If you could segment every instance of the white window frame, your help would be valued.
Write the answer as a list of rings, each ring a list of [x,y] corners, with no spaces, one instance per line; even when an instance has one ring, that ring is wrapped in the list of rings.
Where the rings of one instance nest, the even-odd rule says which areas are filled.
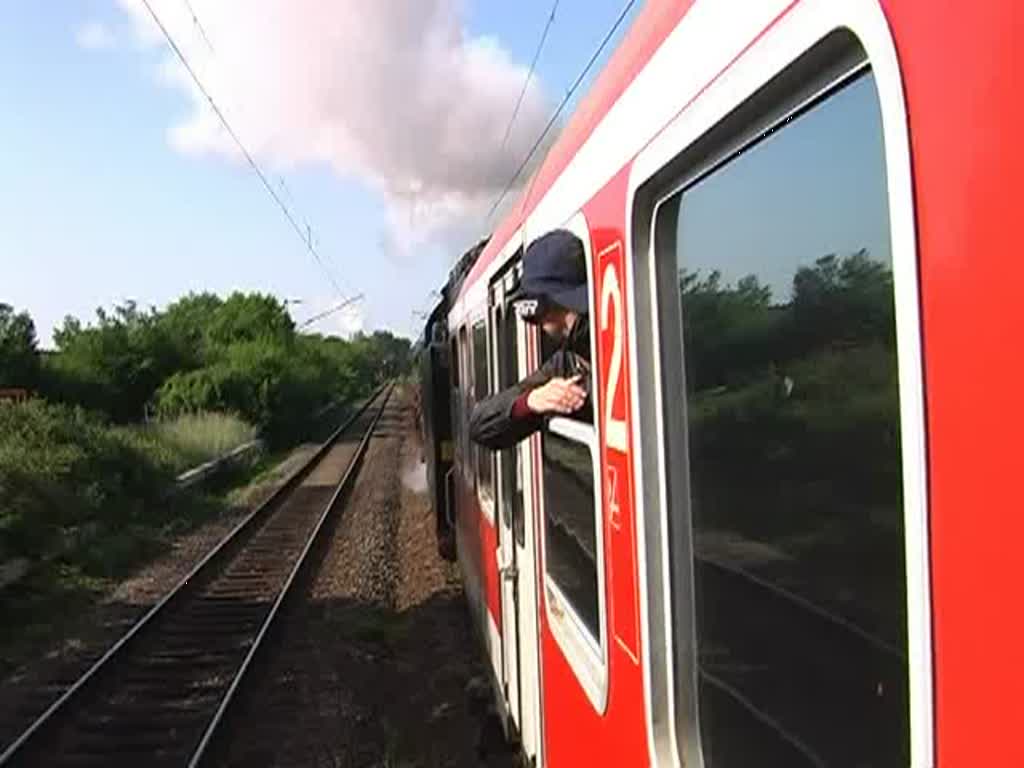
[[[454,329],[457,353],[455,365],[459,366],[460,374],[460,387],[456,390],[458,394],[458,412],[459,420],[457,426],[459,445],[459,454],[458,471],[461,484],[466,485],[467,470],[472,464],[469,456],[471,444],[468,440],[468,417],[467,408],[471,382],[468,344],[469,334],[467,325],[464,321]]]
[[[489,523],[494,526],[496,505],[494,489],[495,477],[495,461],[493,451],[469,440],[472,452],[472,470],[474,491],[482,513]],[[493,388],[491,383],[492,377],[491,365],[492,361],[491,346],[491,322],[485,305],[483,312],[472,316],[468,324],[468,340],[470,351],[469,367],[472,371],[473,384],[472,391],[473,403],[476,404],[476,350],[475,339],[476,327],[481,324],[484,328],[486,367],[488,380],[486,389],[490,395]],[[485,451],[492,468],[490,494],[483,490],[479,481],[479,455]]]
[[[605,712],[608,700],[608,619],[605,550],[605,530],[603,473],[600,468],[601,427],[598,386],[597,336],[594,322],[595,314],[594,283],[589,229],[584,213],[578,212],[562,226],[577,236],[583,242],[588,284],[589,326],[591,357],[591,400],[595,423],[591,426],[569,418],[553,417],[548,424],[549,431],[571,440],[586,444],[590,452],[593,475],[599,636],[595,638],[557,583],[549,574],[546,535],[546,516],[542,522],[540,540],[543,564],[544,608],[548,626],[593,707],[599,715]],[[542,488],[540,510],[542,516],[546,515]],[[541,451],[541,483],[543,483],[543,455]]]
[[[556,417],[549,422],[548,430],[556,435],[586,446],[590,454],[594,482],[595,518],[595,564],[598,598],[598,621],[599,637],[595,637],[548,569],[548,554],[545,534],[541,536],[544,558],[545,609],[551,631],[577,676],[589,699],[599,713],[603,713],[607,702],[607,610],[604,585],[605,567],[604,559],[603,508],[600,478],[599,448],[596,429],[568,418]],[[541,459],[543,476],[543,453]]]
[[[845,28],[861,43],[876,81],[884,140],[896,319],[900,407],[908,636],[911,768],[934,767],[934,718],[928,526],[927,474],[917,252],[906,109],[895,45],[878,0],[804,0],[787,10],[721,74],[699,92],[634,159],[627,195],[627,242],[635,243],[633,212],[638,189],[790,64],[832,32]],[[652,463],[661,468],[654,504],[638,495],[639,546],[644,576],[641,582],[643,620],[645,709],[653,763],[678,766],[684,745],[688,765],[701,765],[698,733],[677,733],[677,709],[693,709],[696,703],[675,701],[675,683],[663,684],[659,678],[682,673],[665,667],[673,658],[673,613],[667,531],[663,426],[658,420]],[[638,350],[638,334],[651,334],[658,349],[657,286],[652,280],[651,295],[642,298],[652,305],[649,322],[638,323],[635,301],[629,300],[631,347]],[[627,257],[627,285],[635,286],[634,259],[645,260],[652,275],[655,256],[652,236],[648,250]],[[689,52],[666,45],[660,67],[678,72]],[[653,408],[663,413],[660,361],[655,355]],[[641,446],[641,405],[637,397],[632,404],[634,445]],[[645,461],[639,449],[634,455],[636,475],[641,478]],[[659,196],[645,225],[653,234],[654,208],[670,195]],[[632,380],[638,381],[637,354],[630,361]]]

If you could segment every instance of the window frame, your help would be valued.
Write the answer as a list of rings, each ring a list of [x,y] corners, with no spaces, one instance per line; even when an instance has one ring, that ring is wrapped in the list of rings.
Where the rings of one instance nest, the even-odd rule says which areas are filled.
[[[461,450],[461,394],[460,390],[461,378],[461,372],[459,368],[459,350],[457,328],[455,332],[450,334],[448,340],[449,381],[451,388],[449,395],[449,403],[452,431],[453,453],[453,461],[457,461]]]
[[[504,318],[503,308],[499,305],[492,303],[493,284],[488,291],[488,315],[489,319],[488,338],[491,354],[489,358],[489,374],[494,385],[493,390],[499,393],[502,389],[502,383],[500,375],[500,363],[498,350],[501,342],[499,338]],[[496,527],[499,531],[499,544],[501,535],[500,529],[505,525],[504,518],[505,514],[504,463],[501,456],[502,450],[491,450],[492,464],[492,485],[493,499],[496,511],[495,520]],[[502,503],[497,500],[500,494]]]
[[[512,534],[514,545],[521,549],[526,547],[525,524],[527,489],[524,480],[524,466],[527,456],[521,446],[517,445],[498,453],[499,474],[503,476],[506,470],[505,464],[507,459],[512,463],[510,480],[512,512]],[[506,302],[505,306],[499,310],[501,319],[495,330],[496,336],[502,336],[503,331],[509,334],[512,349],[506,349],[504,353],[508,359],[506,361],[510,367],[508,382],[518,382],[520,349],[518,340],[520,319],[512,303]],[[498,360],[497,378],[501,387],[501,361]],[[515,261],[514,269],[521,269],[521,254]],[[515,509],[516,503],[520,509]],[[505,478],[500,481],[504,484]]]
[[[690,424],[688,395],[683,395],[676,404],[669,398],[662,403],[662,413],[677,409],[685,427],[672,453],[678,454],[675,460],[666,456],[667,466],[671,466],[666,509],[680,514],[676,524],[685,531],[674,531],[670,515],[668,545],[670,558],[689,560],[686,567],[676,561],[671,586],[684,583],[690,608],[684,616],[675,615],[670,620],[675,630],[687,623],[693,636],[688,644],[676,648],[676,665],[693,667],[686,677],[684,686],[680,675],[673,681],[680,699],[691,699],[694,703],[696,719],[690,726],[700,749],[699,766],[705,765],[700,727],[700,671],[697,655],[700,644],[698,635],[699,623],[696,613],[696,594],[694,536],[691,487],[693,472],[690,462]],[[652,258],[657,259],[662,211],[666,212],[669,224],[676,226],[678,212],[685,203],[686,192],[727,167],[743,153],[756,147],[776,133],[784,131],[790,122],[814,111],[872,72],[866,56],[863,60],[851,66],[790,108],[785,110],[762,127],[756,127],[735,149],[725,148],[717,158],[685,175],[662,195],[656,204],[652,216]],[[679,308],[668,308],[678,290],[678,269],[681,263],[680,254],[674,251],[675,259],[661,259],[665,263],[656,265],[655,289],[659,305],[666,308],[661,314],[662,327],[676,320],[668,320],[668,312],[675,316]],[[680,371],[682,388],[686,392],[686,341],[682,336],[675,340],[675,326],[668,340],[662,339],[660,352],[662,359],[668,361],[664,371]],[[704,673],[708,682],[717,686],[722,684]],[[792,741],[796,749],[804,749],[798,741]],[[659,385],[664,389],[668,382],[664,377]],[[780,594],[789,594],[780,588],[773,587]],[[909,688],[909,664],[907,678]]]
[[[488,323],[489,367],[493,392],[499,392],[506,388],[501,377],[502,356],[505,352],[502,331],[510,316],[514,324],[519,322],[512,304],[508,302],[508,297],[518,291],[522,275],[522,260],[525,248],[521,229],[517,231],[501,249],[498,259],[502,266],[487,281],[486,303]],[[499,545],[501,540],[504,510],[498,501],[499,487],[504,498],[505,452],[511,450],[515,455],[521,450],[518,445],[510,449],[498,449],[492,451],[494,521],[498,535]],[[513,384],[519,380],[518,358],[512,358],[510,380]],[[516,537],[513,525],[513,541],[516,546],[523,546]],[[514,463],[524,462],[526,458],[521,455]],[[525,500],[519,517],[525,514]],[[501,298],[499,302],[495,297],[496,291]],[[525,497],[526,490],[524,486],[523,491]]]
[[[457,334],[450,335],[450,372],[451,384],[453,391],[458,392],[461,387],[461,372],[459,369],[458,346]]]
[[[515,345],[518,317],[512,305],[506,302],[503,287],[500,293],[503,301],[491,305],[489,309],[492,321],[491,333],[493,357],[492,379],[495,383],[494,389],[500,392],[518,382],[518,357],[514,355],[511,361],[502,360],[510,352],[504,336],[511,322],[513,345]],[[510,463],[513,470],[519,468],[522,460],[519,445],[510,448],[494,450],[494,486],[498,528],[506,527],[506,514],[510,519],[509,528],[516,546],[523,547],[525,542],[516,537],[516,519],[522,527],[523,509],[516,517],[514,509],[509,509],[507,505],[514,505],[517,488],[516,472],[512,471],[510,478],[506,477]],[[505,361],[511,365],[507,380],[503,380],[502,368]],[[492,283],[489,296],[493,298],[496,285]],[[508,272],[496,281],[505,282]],[[517,255],[512,270],[521,259]],[[510,479],[510,488],[506,488],[506,481]],[[498,503],[499,487],[501,499]],[[499,530],[499,541],[502,534]]]
[[[589,322],[592,380],[591,398],[594,422],[591,427],[571,418],[555,417],[548,422],[548,429],[567,439],[586,444],[590,452],[593,471],[595,535],[598,605],[598,637],[595,638],[548,571],[548,554],[546,538],[546,518],[539,520],[544,612],[548,627],[597,714],[604,714],[608,703],[609,655],[605,516],[603,474],[601,470],[601,446],[603,442],[601,419],[600,395],[598,386],[597,333],[593,320],[596,316],[593,261],[588,222],[581,210],[561,226],[579,237],[583,244],[588,286]],[[536,448],[541,470],[536,481],[540,488],[538,508],[541,516],[546,516],[543,480],[543,455],[538,438]],[[555,227],[541,230],[530,242]],[[538,351],[540,347],[540,331],[536,331]]]
[[[458,410],[459,420],[456,426],[458,432],[459,470],[464,485],[468,477],[466,473],[470,463],[467,448],[470,444],[468,438],[468,415],[467,410],[469,390],[467,385],[471,385],[468,336],[467,328],[468,323],[462,322],[457,329],[457,341],[458,355],[457,364],[460,368],[461,389],[457,390],[458,396]]]
[[[927,478],[921,336],[913,194],[905,106],[896,52],[884,15],[872,0],[856,0],[841,6],[810,0],[784,13],[766,36],[737,59],[719,83],[713,80],[638,154],[631,169],[627,197],[627,239],[632,249],[626,261],[632,355],[629,362],[632,378],[639,385],[632,405],[635,472],[643,481],[636,500],[642,577],[640,581],[647,727],[655,750],[675,765],[703,765],[696,697],[696,660],[681,666],[675,657],[677,642],[691,657],[695,652],[691,524],[687,504],[683,523],[687,553],[681,564],[669,559],[668,485],[680,485],[666,474],[666,435],[682,434],[682,454],[686,451],[685,423],[665,407],[665,372],[681,370],[664,357],[661,329],[665,322],[659,303],[659,272],[654,245],[656,208],[784,120],[787,114],[832,90],[834,83],[822,85],[821,45],[833,32],[846,31],[859,45],[876,82],[882,124],[896,313],[907,600],[911,767],[934,766],[933,664],[928,549]],[[674,638],[676,612],[690,616],[691,634]],[[680,595],[672,569],[683,570],[688,587]],[[647,379],[637,374],[646,364]],[[675,351],[681,365],[682,346]]]
[[[473,487],[482,514],[492,525],[496,525],[495,476],[496,472],[494,451],[471,442]],[[470,357],[468,367],[472,375],[472,400],[475,406],[477,402],[476,360],[476,344],[475,335],[478,327],[483,326],[485,345],[485,365],[487,373],[486,392],[485,397],[493,394],[492,377],[492,354],[490,313],[485,306],[484,312],[472,316],[467,324],[468,330],[467,334]],[[486,452],[491,468],[491,486],[489,494],[481,485],[479,469],[481,458]]]
[[[607,682],[607,616],[606,591],[603,587],[605,571],[603,520],[603,497],[600,484],[600,446],[596,429],[590,428],[573,419],[562,417],[553,417],[548,424],[548,431],[568,440],[586,446],[590,454],[594,482],[595,528],[595,568],[597,581],[599,637],[595,638],[586,624],[548,569],[548,552],[546,538],[546,517],[542,527],[542,545],[544,557],[545,608],[552,633],[566,655],[592,703],[600,713],[606,704]],[[541,477],[543,478],[543,452],[541,452]],[[543,482],[541,478],[542,499],[544,495]]]

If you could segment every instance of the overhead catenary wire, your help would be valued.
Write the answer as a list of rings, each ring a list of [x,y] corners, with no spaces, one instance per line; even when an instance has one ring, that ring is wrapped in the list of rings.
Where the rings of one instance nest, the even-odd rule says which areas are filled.
[[[420,332],[417,331],[417,321],[424,321],[428,319],[439,301],[443,299],[442,293],[436,289],[430,289],[426,294],[421,309],[410,309],[410,335],[414,337],[418,337]],[[425,334],[425,327],[423,331]]]
[[[351,297],[332,307],[309,318],[296,326],[296,330],[301,330],[318,321],[326,317],[363,300],[363,294],[359,294]]]
[[[206,31],[205,27],[199,17],[190,0],[181,0],[184,6],[191,17],[195,28],[198,32],[202,39],[211,56],[216,57],[217,53],[209,36]],[[295,197],[291,192],[283,176],[279,174],[276,177],[277,184],[283,194],[283,199],[294,205],[295,201]],[[303,217],[303,224],[307,233],[307,240],[310,240],[309,234],[312,229],[308,221]],[[228,112],[232,105],[228,105],[229,109],[223,111]]]
[[[191,0],[182,0],[183,3],[191,17],[195,27],[199,32],[211,54],[217,55],[211,41],[197,15],[190,1]]]
[[[297,235],[307,251],[311,254],[326,276],[341,299],[346,300],[346,294],[313,245],[312,240],[308,236],[308,232],[304,231],[236,132],[211,94],[205,86],[174,39],[153,8],[149,0],[140,0],[163,35],[168,44],[196,86],[207,101],[216,116],[249,165]]]
[[[518,114],[535,70],[536,66],[552,25],[555,19],[556,13],[560,0],[554,0],[551,10],[536,49],[526,77],[504,134],[500,151],[504,151],[514,123]]]
[[[587,75],[636,2],[636,0],[629,0],[591,57],[587,64],[573,83],[527,154],[490,208],[485,218],[489,220],[513,187],[563,110]]]

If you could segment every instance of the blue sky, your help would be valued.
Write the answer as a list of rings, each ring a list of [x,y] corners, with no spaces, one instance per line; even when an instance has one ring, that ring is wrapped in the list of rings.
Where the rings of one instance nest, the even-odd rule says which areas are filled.
[[[830,253],[843,257],[865,248],[871,257],[892,267],[883,138],[877,91],[873,75],[868,74],[845,87],[684,192],[677,227],[677,251],[680,267],[706,275],[715,269],[721,272],[723,282],[731,283],[750,274],[772,289],[773,301],[785,304],[791,297],[794,276],[800,267],[812,266],[817,259]]]
[[[221,153],[184,152],[170,140],[171,130],[195,111],[190,95],[160,75],[167,49],[141,43],[136,23],[116,0],[40,3],[21,1],[0,5],[0,89],[4,118],[0,123],[4,181],[0,188],[0,300],[32,313],[43,345],[49,345],[52,328],[68,314],[91,319],[95,308],[129,299],[159,307],[189,291],[257,290],[304,301],[292,309],[298,322],[338,299],[324,276],[248,168]],[[320,252],[346,289],[366,294],[359,320],[366,329],[383,328],[410,333],[410,309],[425,307],[428,291],[444,280],[454,244],[430,237],[405,250],[385,247],[394,224],[380,178],[305,157],[292,163],[273,152],[256,156],[273,175],[285,177],[293,210],[313,225]],[[538,66],[538,79],[548,110],[563,94],[622,7],[622,0],[563,0]],[[550,1],[468,0],[452,7],[469,38],[487,38],[521,68],[528,65],[550,7]],[[315,326],[328,333],[355,326],[333,318]],[[200,15],[204,4],[192,0]]]

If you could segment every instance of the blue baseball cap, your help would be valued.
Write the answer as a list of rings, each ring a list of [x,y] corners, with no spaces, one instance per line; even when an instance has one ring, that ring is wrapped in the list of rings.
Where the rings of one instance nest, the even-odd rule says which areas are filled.
[[[569,230],[559,229],[545,234],[530,244],[524,255],[522,286],[524,294],[530,298],[545,300],[581,314],[589,314],[588,288],[584,247],[580,239]]]

